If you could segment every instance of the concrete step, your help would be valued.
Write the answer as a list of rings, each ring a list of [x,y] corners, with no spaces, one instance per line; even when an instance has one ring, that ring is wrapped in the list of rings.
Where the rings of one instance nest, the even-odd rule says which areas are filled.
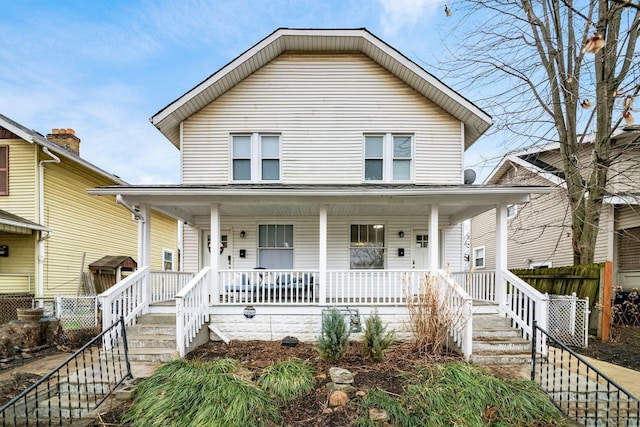
[[[515,354],[520,354],[527,353],[530,357],[531,351],[531,342],[521,338],[497,338],[493,337],[491,338],[473,339],[472,352],[475,354],[502,354],[506,355]]]
[[[494,303],[484,301],[480,301],[474,300],[473,305],[472,314],[498,314],[499,312],[498,305]]]
[[[137,325],[159,325],[176,326],[176,315],[174,314],[153,313],[140,316],[137,320]]]
[[[146,348],[133,348],[129,349],[129,357],[131,361],[148,362],[167,362],[175,359],[179,357],[176,348],[166,348],[148,347]]]
[[[501,354],[477,354],[473,353],[470,359],[471,363],[482,365],[512,365],[531,364],[531,357],[530,353],[512,354],[505,355]]]
[[[176,332],[176,326],[165,325],[157,324],[138,324],[127,328],[127,337],[128,341],[131,337],[142,335],[160,335],[175,336]]]
[[[484,313],[482,314],[474,314],[472,320],[474,329],[490,329],[507,328],[511,328],[511,322],[508,318],[495,314],[490,314]]]
[[[522,333],[517,329],[509,327],[496,327],[476,328],[474,324],[473,333],[473,340],[479,339],[478,340],[494,338],[496,339],[515,338],[515,339],[522,338]]]
[[[176,339],[175,334],[171,335],[161,334],[145,335],[140,334],[128,336],[128,347],[130,350],[134,348],[167,348],[176,349]]]

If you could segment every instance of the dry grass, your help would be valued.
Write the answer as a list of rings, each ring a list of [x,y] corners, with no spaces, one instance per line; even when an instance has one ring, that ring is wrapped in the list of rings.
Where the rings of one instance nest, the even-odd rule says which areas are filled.
[[[462,318],[460,309],[449,305],[445,296],[444,285],[440,285],[438,279],[427,274],[419,286],[418,292],[407,300],[410,327],[414,335],[416,351],[423,356],[439,356],[444,353],[448,342],[450,329],[458,327]]]

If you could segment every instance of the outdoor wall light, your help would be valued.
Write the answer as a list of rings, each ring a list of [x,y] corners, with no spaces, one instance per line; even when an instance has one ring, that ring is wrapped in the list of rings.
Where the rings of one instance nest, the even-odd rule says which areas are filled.
[[[243,229],[240,233],[240,238],[245,238],[246,234],[246,233]]]
[[[405,234],[404,231],[399,231],[398,234],[399,238],[403,238]]]

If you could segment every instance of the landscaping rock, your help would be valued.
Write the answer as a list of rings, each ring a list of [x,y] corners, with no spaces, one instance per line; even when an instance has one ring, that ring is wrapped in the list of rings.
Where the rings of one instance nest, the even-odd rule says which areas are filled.
[[[354,378],[352,373],[345,369],[337,367],[332,367],[329,371],[331,378],[334,383],[341,384],[350,384],[354,382]]]
[[[389,420],[389,417],[387,411],[383,409],[375,408],[370,408],[369,411],[369,417],[371,421],[374,421],[385,422]]]
[[[332,392],[329,397],[329,406],[334,407],[342,406],[346,406],[349,401],[349,399],[346,393],[342,391],[338,390]]]
[[[354,393],[356,389],[352,385],[348,384],[337,384],[333,382],[329,382],[326,386],[327,391],[331,393],[331,392],[339,390],[344,392],[348,394]]]

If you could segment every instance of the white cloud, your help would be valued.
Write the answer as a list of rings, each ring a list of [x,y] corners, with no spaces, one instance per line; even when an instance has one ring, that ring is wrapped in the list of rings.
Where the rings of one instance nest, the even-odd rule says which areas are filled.
[[[411,28],[420,22],[422,22],[436,11],[440,7],[444,5],[443,0],[378,0],[383,9],[383,14],[381,17],[381,23],[385,37],[394,35],[407,26]]]

